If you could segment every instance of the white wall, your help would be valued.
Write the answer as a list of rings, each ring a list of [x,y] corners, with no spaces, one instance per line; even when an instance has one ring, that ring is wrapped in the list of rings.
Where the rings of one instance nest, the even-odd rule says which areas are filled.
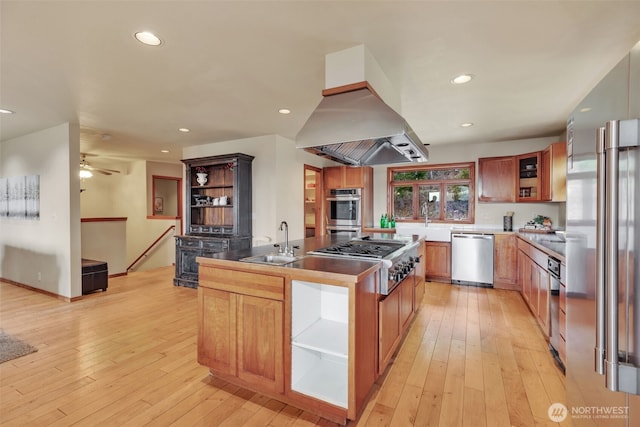
[[[0,277],[69,298],[81,296],[80,215],[80,181],[78,176],[79,140],[79,129],[77,125],[66,123],[51,128],[2,142],[2,151],[0,159],[0,175],[4,177],[31,175],[40,175],[40,219],[36,221],[0,219]]]
[[[281,221],[286,221],[289,226],[289,240],[304,238],[304,164],[320,167],[334,163],[295,147],[295,141],[275,135],[264,136],[188,147],[183,149],[183,158],[187,159],[226,154],[242,153],[254,156],[252,164],[252,229],[254,238],[269,236],[273,242],[284,240],[284,234],[278,228]]]
[[[171,225],[176,225],[176,229],[165,236],[161,241],[147,256],[134,266],[133,271],[142,271],[172,265],[175,261],[175,241],[173,236],[177,234],[180,227],[179,221],[167,219],[148,219],[146,215],[152,215],[152,175],[157,175],[182,177],[182,165],[156,162],[133,161],[121,173],[107,176],[95,173],[92,178],[83,180],[82,187],[86,190],[81,195],[81,212],[83,218],[108,217],[126,217],[125,257],[126,263],[124,270]],[[113,269],[109,266],[109,274],[121,273],[116,268],[119,264],[119,254],[111,254],[108,258],[117,261]],[[83,257],[96,259],[94,250],[90,248],[83,249]]]
[[[81,222],[81,230],[82,258],[104,261],[107,262],[108,275],[123,274],[127,272],[126,267],[128,266],[126,256],[126,221],[104,221],[94,222]]]
[[[544,215],[550,217],[554,226],[560,226],[564,229],[565,217],[565,203],[486,203],[477,201],[477,159],[481,157],[488,157],[514,155],[542,150],[552,143],[560,141],[559,137],[550,137],[522,140],[468,144],[433,145],[429,147],[430,157],[428,165],[463,162],[476,162],[476,188],[475,225],[501,226],[503,217],[507,211],[514,211],[513,226],[515,231],[537,215]],[[375,166],[374,171],[374,220],[387,210],[387,166]]]

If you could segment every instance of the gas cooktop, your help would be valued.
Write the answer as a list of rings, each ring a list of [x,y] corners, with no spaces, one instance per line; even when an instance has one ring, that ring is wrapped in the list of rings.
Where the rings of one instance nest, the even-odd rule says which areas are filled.
[[[396,242],[385,242],[362,240],[353,240],[348,242],[340,243],[327,247],[318,249],[309,253],[338,256],[362,258],[368,258],[381,259],[391,254],[404,246],[404,243]]]

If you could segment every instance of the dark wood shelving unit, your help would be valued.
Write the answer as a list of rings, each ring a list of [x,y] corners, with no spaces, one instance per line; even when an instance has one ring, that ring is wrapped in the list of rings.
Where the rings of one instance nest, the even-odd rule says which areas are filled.
[[[197,257],[205,257],[221,251],[250,248],[252,239],[251,215],[252,183],[251,172],[253,156],[240,153],[183,160],[186,167],[185,209],[186,235],[176,236],[176,274],[174,280],[175,285],[196,288],[198,284],[198,270]],[[199,184],[197,175],[200,170],[206,172],[206,182]],[[226,205],[214,204],[215,199],[219,199],[226,196]],[[199,203],[195,200],[207,200]]]

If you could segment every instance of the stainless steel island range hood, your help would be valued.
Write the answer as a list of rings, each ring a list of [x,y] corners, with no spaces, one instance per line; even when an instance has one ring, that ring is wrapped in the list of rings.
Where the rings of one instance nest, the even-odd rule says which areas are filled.
[[[364,166],[412,162],[426,162],[428,158],[428,151],[404,119],[375,94],[367,84],[355,90],[325,96],[306,122],[296,137],[297,147],[347,165]]]

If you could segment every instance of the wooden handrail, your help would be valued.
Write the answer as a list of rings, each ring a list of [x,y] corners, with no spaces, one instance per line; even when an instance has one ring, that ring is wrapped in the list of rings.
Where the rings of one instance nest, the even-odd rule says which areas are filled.
[[[175,225],[172,225],[166,229],[146,250],[127,267],[126,271],[128,271],[141,259],[163,238],[167,233],[173,229],[175,229]]]

